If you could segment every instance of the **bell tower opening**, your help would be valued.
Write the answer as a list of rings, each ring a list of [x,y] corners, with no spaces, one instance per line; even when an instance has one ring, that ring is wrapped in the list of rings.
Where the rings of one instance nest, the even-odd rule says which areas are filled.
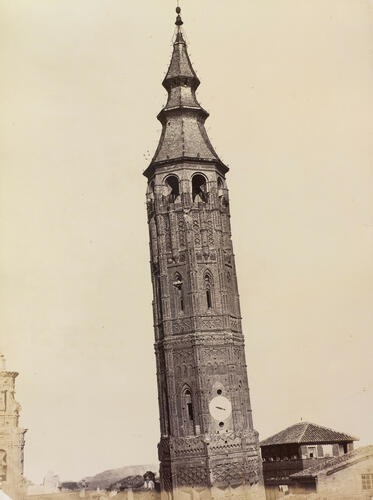
[[[173,203],[178,198],[180,194],[179,189],[179,181],[177,177],[173,175],[171,175],[166,178],[165,182],[166,188],[166,195],[168,198],[169,202]]]
[[[201,202],[206,203],[207,201],[207,186],[206,179],[203,175],[199,174],[197,174],[193,176],[192,181],[192,198],[193,202]]]

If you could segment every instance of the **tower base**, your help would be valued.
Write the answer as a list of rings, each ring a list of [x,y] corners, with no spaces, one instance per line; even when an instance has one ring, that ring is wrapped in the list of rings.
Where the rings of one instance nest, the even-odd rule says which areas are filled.
[[[254,485],[243,485],[235,487],[220,488],[216,487],[207,488],[199,487],[180,487],[168,492],[164,491],[161,492],[161,500],[266,500],[265,490],[263,484],[256,484]]]

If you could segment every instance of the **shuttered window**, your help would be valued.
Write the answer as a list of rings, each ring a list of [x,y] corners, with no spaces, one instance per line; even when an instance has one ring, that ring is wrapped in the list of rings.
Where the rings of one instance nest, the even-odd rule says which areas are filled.
[[[362,474],[362,489],[365,490],[373,489],[373,474]]]

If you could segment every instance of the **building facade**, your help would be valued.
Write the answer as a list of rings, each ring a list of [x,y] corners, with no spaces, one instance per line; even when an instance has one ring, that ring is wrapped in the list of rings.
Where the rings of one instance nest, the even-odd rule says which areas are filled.
[[[330,457],[324,460],[319,460],[308,468],[292,475],[289,488],[289,492],[302,498],[301,496],[313,494],[316,499],[341,500],[373,500],[373,446],[365,446],[336,457]]]
[[[176,30],[172,57],[163,85],[168,93],[168,102],[158,115],[163,128],[158,147],[150,164],[143,174],[148,178],[147,196],[147,209],[150,238],[151,270],[154,300],[153,305],[161,436],[159,447],[161,488],[171,496],[192,487],[196,493],[216,488],[216,494],[223,494],[227,490],[243,493],[248,498],[263,498],[262,469],[257,433],[254,429],[247,376],[235,262],[231,238],[229,200],[226,178],[228,169],[213,149],[204,127],[208,114],[198,103],[195,92],[200,83],[190,61],[181,26],[180,8],[177,8]]]
[[[318,425],[306,422],[300,422],[260,442],[263,464],[263,471],[267,500],[274,500],[283,496],[283,493],[296,489],[296,482],[292,481],[293,475],[311,467],[319,466],[330,459],[341,457],[353,450],[353,443],[358,438]],[[302,491],[314,491],[314,486],[305,481],[302,487]]]
[[[15,399],[15,379],[19,373],[6,370],[4,355],[0,355],[0,455],[0,480],[2,484],[2,489],[11,496],[15,498],[21,495],[24,490],[23,465],[24,459],[24,447],[25,443],[24,436],[26,430],[19,427],[19,419],[20,405]]]

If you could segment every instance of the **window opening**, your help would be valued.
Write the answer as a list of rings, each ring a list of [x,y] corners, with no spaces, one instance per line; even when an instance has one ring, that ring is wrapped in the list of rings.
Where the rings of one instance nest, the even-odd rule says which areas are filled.
[[[210,309],[212,308],[212,304],[211,285],[211,279],[209,275],[207,274],[206,274],[204,279],[205,281],[205,288],[206,298],[207,308]]]
[[[193,431],[194,416],[194,412],[192,398],[191,392],[189,389],[185,389],[183,394],[184,406],[183,404],[184,408],[185,413],[184,413],[186,421],[189,422],[190,425],[187,426],[189,432]]]
[[[206,289],[206,293],[207,305],[208,309],[211,309],[211,293],[209,289],[207,291]]]
[[[190,402],[188,402],[187,405],[189,420],[193,421],[194,420],[193,415],[193,410],[192,403]]]
[[[316,448],[311,446],[308,446],[308,457],[311,458],[315,458],[316,456]]]
[[[332,457],[333,455],[333,446],[332,444],[329,444],[325,445],[321,445],[322,451],[324,457]]]
[[[373,474],[362,474],[362,486],[363,490],[373,489]]]
[[[165,182],[166,186],[166,195],[171,203],[175,202],[175,201],[179,196],[180,195],[179,188],[179,182],[177,177],[172,175],[172,176],[167,177]]]
[[[203,176],[199,174],[193,176],[192,181],[192,196],[193,202],[207,202],[207,191],[206,178]]]
[[[289,488],[288,485],[279,485],[278,487],[279,491],[285,493],[286,496],[288,493]]]
[[[175,280],[173,283],[176,289],[177,299],[177,305],[179,312],[184,312],[184,300],[183,285],[183,281],[181,275],[177,272],[175,276]]]

